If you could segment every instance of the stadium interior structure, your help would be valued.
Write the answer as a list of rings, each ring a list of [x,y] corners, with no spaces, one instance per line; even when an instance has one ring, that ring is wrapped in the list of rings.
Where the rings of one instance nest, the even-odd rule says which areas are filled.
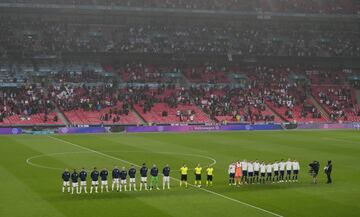
[[[277,123],[292,122],[305,123],[328,122],[360,122],[360,1],[316,0],[303,2],[299,0],[269,1],[228,0],[224,3],[217,0],[200,1],[192,0],[120,0],[116,1],[92,0],[36,0],[32,5],[25,1],[0,0],[1,21],[0,26],[0,126],[23,126],[118,125],[241,123]]]

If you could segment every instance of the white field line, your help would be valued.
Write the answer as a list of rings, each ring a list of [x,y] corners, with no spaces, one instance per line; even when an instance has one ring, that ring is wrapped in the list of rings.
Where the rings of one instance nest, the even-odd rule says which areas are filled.
[[[240,204],[250,207],[263,212],[266,213],[270,214],[274,216],[281,217],[285,217],[281,215],[267,210],[250,204],[221,194],[215,192],[204,188],[199,188],[196,186],[189,183],[190,186],[195,188],[209,193]],[[85,147],[72,143],[62,139],[57,138],[52,136],[48,136],[48,137],[61,142],[89,151],[95,153],[99,154],[99,155],[123,162],[128,164],[137,166],[138,167],[142,167],[139,165],[137,165],[133,163],[104,153]],[[170,178],[176,181],[180,181],[181,180],[172,177]]]

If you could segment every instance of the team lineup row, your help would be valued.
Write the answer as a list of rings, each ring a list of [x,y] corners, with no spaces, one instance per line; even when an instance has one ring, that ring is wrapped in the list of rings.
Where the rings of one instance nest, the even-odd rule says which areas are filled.
[[[246,160],[234,162],[229,165],[228,174],[229,172],[229,185],[233,185],[252,184],[259,183],[257,184],[268,182],[274,183],[291,182],[298,182],[298,176],[300,168],[300,163],[296,160],[291,160],[290,158],[285,162],[282,158],[280,161],[270,162],[264,162],[266,161],[259,162],[258,160],[252,161],[248,161]]]
[[[135,181],[137,171],[134,165],[131,165],[130,169],[127,171],[125,167],[119,169],[116,165],[112,171],[112,185],[111,190],[122,191],[122,190],[127,191],[127,176],[129,176],[129,191],[133,190],[137,192],[136,183],[136,179]],[[74,194],[74,190],[78,194],[80,194],[84,188],[84,193],[87,193],[87,171],[83,167],[79,173],[75,169],[71,174],[67,168],[62,175],[63,183],[62,192],[65,192],[66,187],[69,193],[71,189],[71,194]],[[139,188],[140,192],[143,188],[146,190],[151,190],[155,189],[160,190],[158,183],[159,168],[154,164],[150,170],[150,186],[147,185],[148,169],[145,162],[140,169],[140,184]],[[105,168],[99,172],[95,166],[90,175],[91,181],[90,193],[98,193],[99,178],[100,176],[101,192],[105,190],[109,193],[108,180],[109,171]],[[170,189],[170,169],[169,165],[165,165],[162,171],[163,179],[163,190]],[[181,176],[180,187],[184,184],[187,188],[187,177],[189,169],[184,163],[180,170]],[[201,180],[202,168],[199,163],[194,169],[195,179],[195,185],[201,188]],[[212,186],[213,172],[214,168],[210,165],[206,169],[207,177],[206,186]],[[80,180],[80,187],[79,184],[79,178]],[[70,179],[71,181],[71,187],[70,184]]]

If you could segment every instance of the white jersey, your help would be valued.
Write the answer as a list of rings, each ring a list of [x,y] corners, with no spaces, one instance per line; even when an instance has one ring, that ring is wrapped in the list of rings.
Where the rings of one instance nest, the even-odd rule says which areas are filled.
[[[273,166],[274,171],[279,171],[279,164],[278,163],[274,163]]]
[[[252,163],[248,163],[247,168],[248,173],[249,172],[253,172],[254,170],[253,164]]]
[[[293,165],[293,170],[300,170],[300,167],[299,162],[295,161],[294,160],[292,167]]]
[[[272,173],[272,171],[273,165],[269,164],[266,166],[266,172],[268,173]]]
[[[260,167],[260,173],[265,173],[266,168],[265,164],[261,164]]]
[[[247,171],[248,169],[248,163],[246,161],[242,161],[244,162],[241,162],[241,166],[243,171]]]
[[[286,168],[287,171],[291,171],[293,163],[291,161],[287,161],[285,164]]]
[[[260,169],[260,164],[258,162],[254,162],[253,165],[254,171],[259,171]]]
[[[285,169],[285,162],[280,162],[279,165],[279,169],[280,171],[284,171]]]
[[[229,166],[228,173],[230,174],[234,174],[235,172],[235,165],[234,164],[230,164]]]

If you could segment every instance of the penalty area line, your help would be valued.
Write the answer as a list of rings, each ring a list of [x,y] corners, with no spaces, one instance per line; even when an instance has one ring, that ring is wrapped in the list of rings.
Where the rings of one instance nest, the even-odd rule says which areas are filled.
[[[256,206],[250,204],[233,198],[227,196],[210,190],[204,188],[200,188],[196,186],[189,183],[188,185],[195,188],[206,192],[220,197],[229,200],[252,208],[278,217],[284,217],[284,216]],[[51,136],[47,136],[50,138],[57,141],[71,145],[90,152],[98,154],[102,156],[116,160],[132,165],[139,167],[141,167],[142,166],[133,163],[126,160],[122,159],[91,149],[74,143],[61,139]],[[176,181],[180,181],[179,179],[171,177],[171,179]]]

